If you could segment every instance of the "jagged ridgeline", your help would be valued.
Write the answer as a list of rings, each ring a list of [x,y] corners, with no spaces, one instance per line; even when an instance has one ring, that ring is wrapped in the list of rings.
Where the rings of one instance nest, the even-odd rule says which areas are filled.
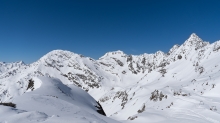
[[[42,86],[32,81],[34,77],[40,77],[57,78],[65,85],[74,85],[84,90],[99,102],[97,106],[103,108],[106,115],[119,120],[128,120],[137,123],[142,119],[148,120],[154,117],[162,122],[173,122],[177,121],[188,122],[209,122],[220,121],[218,112],[220,107],[218,98],[220,91],[219,83],[220,79],[220,40],[210,44],[210,43],[203,40],[193,33],[182,45],[174,45],[167,54],[161,51],[152,54],[130,55],[120,51],[109,52],[97,60],[68,51],[60,50],[55,50],[50,52],[35,62],[27,65],[22,62],[10,63],[6,63],[0,62],[0,87],[1,93],[0,98],[1,102],[13,102],[14,98],[27,93],[36,91]]]

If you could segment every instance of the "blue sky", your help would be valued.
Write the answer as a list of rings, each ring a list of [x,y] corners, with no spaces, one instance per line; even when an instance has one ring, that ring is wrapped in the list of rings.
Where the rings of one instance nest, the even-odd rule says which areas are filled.
[[[166,52],[175,44],[181,44],[188,38],[190,34],[194,32],[204,40],[212,42],[220,39],[220,1],[218,0],[132,0],[134,1],[126,0],[18,0],[0,0],[0,61],[13,62],[22,60],[27,63],[31,63],[37,60],[51,50],[60,49],[67,50],[97,59],[109,51],[121,50],[128,54],[132,54],[153,53],[159,50]]]

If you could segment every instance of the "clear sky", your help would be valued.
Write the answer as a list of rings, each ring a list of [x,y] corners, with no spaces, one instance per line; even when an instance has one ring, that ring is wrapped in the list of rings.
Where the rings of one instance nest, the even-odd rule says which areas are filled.
[[[67,50],[97,59],[109,51],[121,50],[128,54],[132,54],[136,55],[146,53],[153,53],[159,50],[166,52],[175,44],[181,44],[188,38],[190,34],[194,32],[204,40],[211,42],[220,40],[220,0],[131,0],[47,0],[0,0],[0,61],[13,62],[22,60],[27,63],[32,63],[50,51],[57,49]]]

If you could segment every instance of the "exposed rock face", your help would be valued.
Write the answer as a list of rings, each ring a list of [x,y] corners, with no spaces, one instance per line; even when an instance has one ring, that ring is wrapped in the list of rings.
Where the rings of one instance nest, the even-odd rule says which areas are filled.
[[[98,106],[95,106],[98,108],[97,112],[105,116],[106,116],[106,115],[100,103],[98,102],[97,101]]]
[[[8,106],[11,107],[16,108],[16,104],[10,102],[8,103],[0,103],[0,105]]]

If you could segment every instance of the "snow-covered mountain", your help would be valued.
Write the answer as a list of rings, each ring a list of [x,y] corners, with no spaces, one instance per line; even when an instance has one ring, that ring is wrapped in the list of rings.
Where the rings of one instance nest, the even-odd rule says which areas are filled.
[[[21,61],[19,62],[10,63],[0,62],[0,74],[1,74],[7,71],[11,71],[12,72],[16,70],[25,65],[25,63]]]
[[[160,51],[153,54],[128,55],[121,51],[109,52],[97,60],[67,51],[59,50],[55,50],[50,52],[32,64],[27,65],[22,62],[14,63],[6,63],[0,62],[0,98],[1,102],[12,102],[18,105],[16,110],[5,109],[10,113],[19,115],[13,115],[15,119],[21,115],[26,118],[30,115],[34,117],[44,117],[42,121],[52,122],[59,117],[59,121],[70,118],[76,110],[68,110],[70,114],[60,113],[56,113],[63,108],[72,109],[68,107],[78,106],[83,112],[76,115],[78,122],[84,122],[80,117],[92,118],[84,121],[89,121],[94,122],[90,119],[98,118],[95,122],[117,122],[115,121],[107,121],[111,119],[102,117],[97,112],[97,105],[101,104],[107,116],[121,122],[148,123],[154,122],[167,123],[183,122],[200,123],[220,123],[220,102],[220,40],[213,43],[205,42],[194,33],[181,45],[174,45],[167,54]],[[74,86],[77,86],[88,92],[87,94]],[[7,121],[7,118],[0,117],[0,122],[4,120]],[[29,106],[29,101],[37,107]],[[54,109],[54,105],[61,108]],[[90,115],[96,113],[94,117]],[[47,107],[42,109],[38,107]],[[24,112],[29,115],[23,115]],[[71,105],[66,107],[63,105]],[[89,94],[94,98],[89,97]]]

